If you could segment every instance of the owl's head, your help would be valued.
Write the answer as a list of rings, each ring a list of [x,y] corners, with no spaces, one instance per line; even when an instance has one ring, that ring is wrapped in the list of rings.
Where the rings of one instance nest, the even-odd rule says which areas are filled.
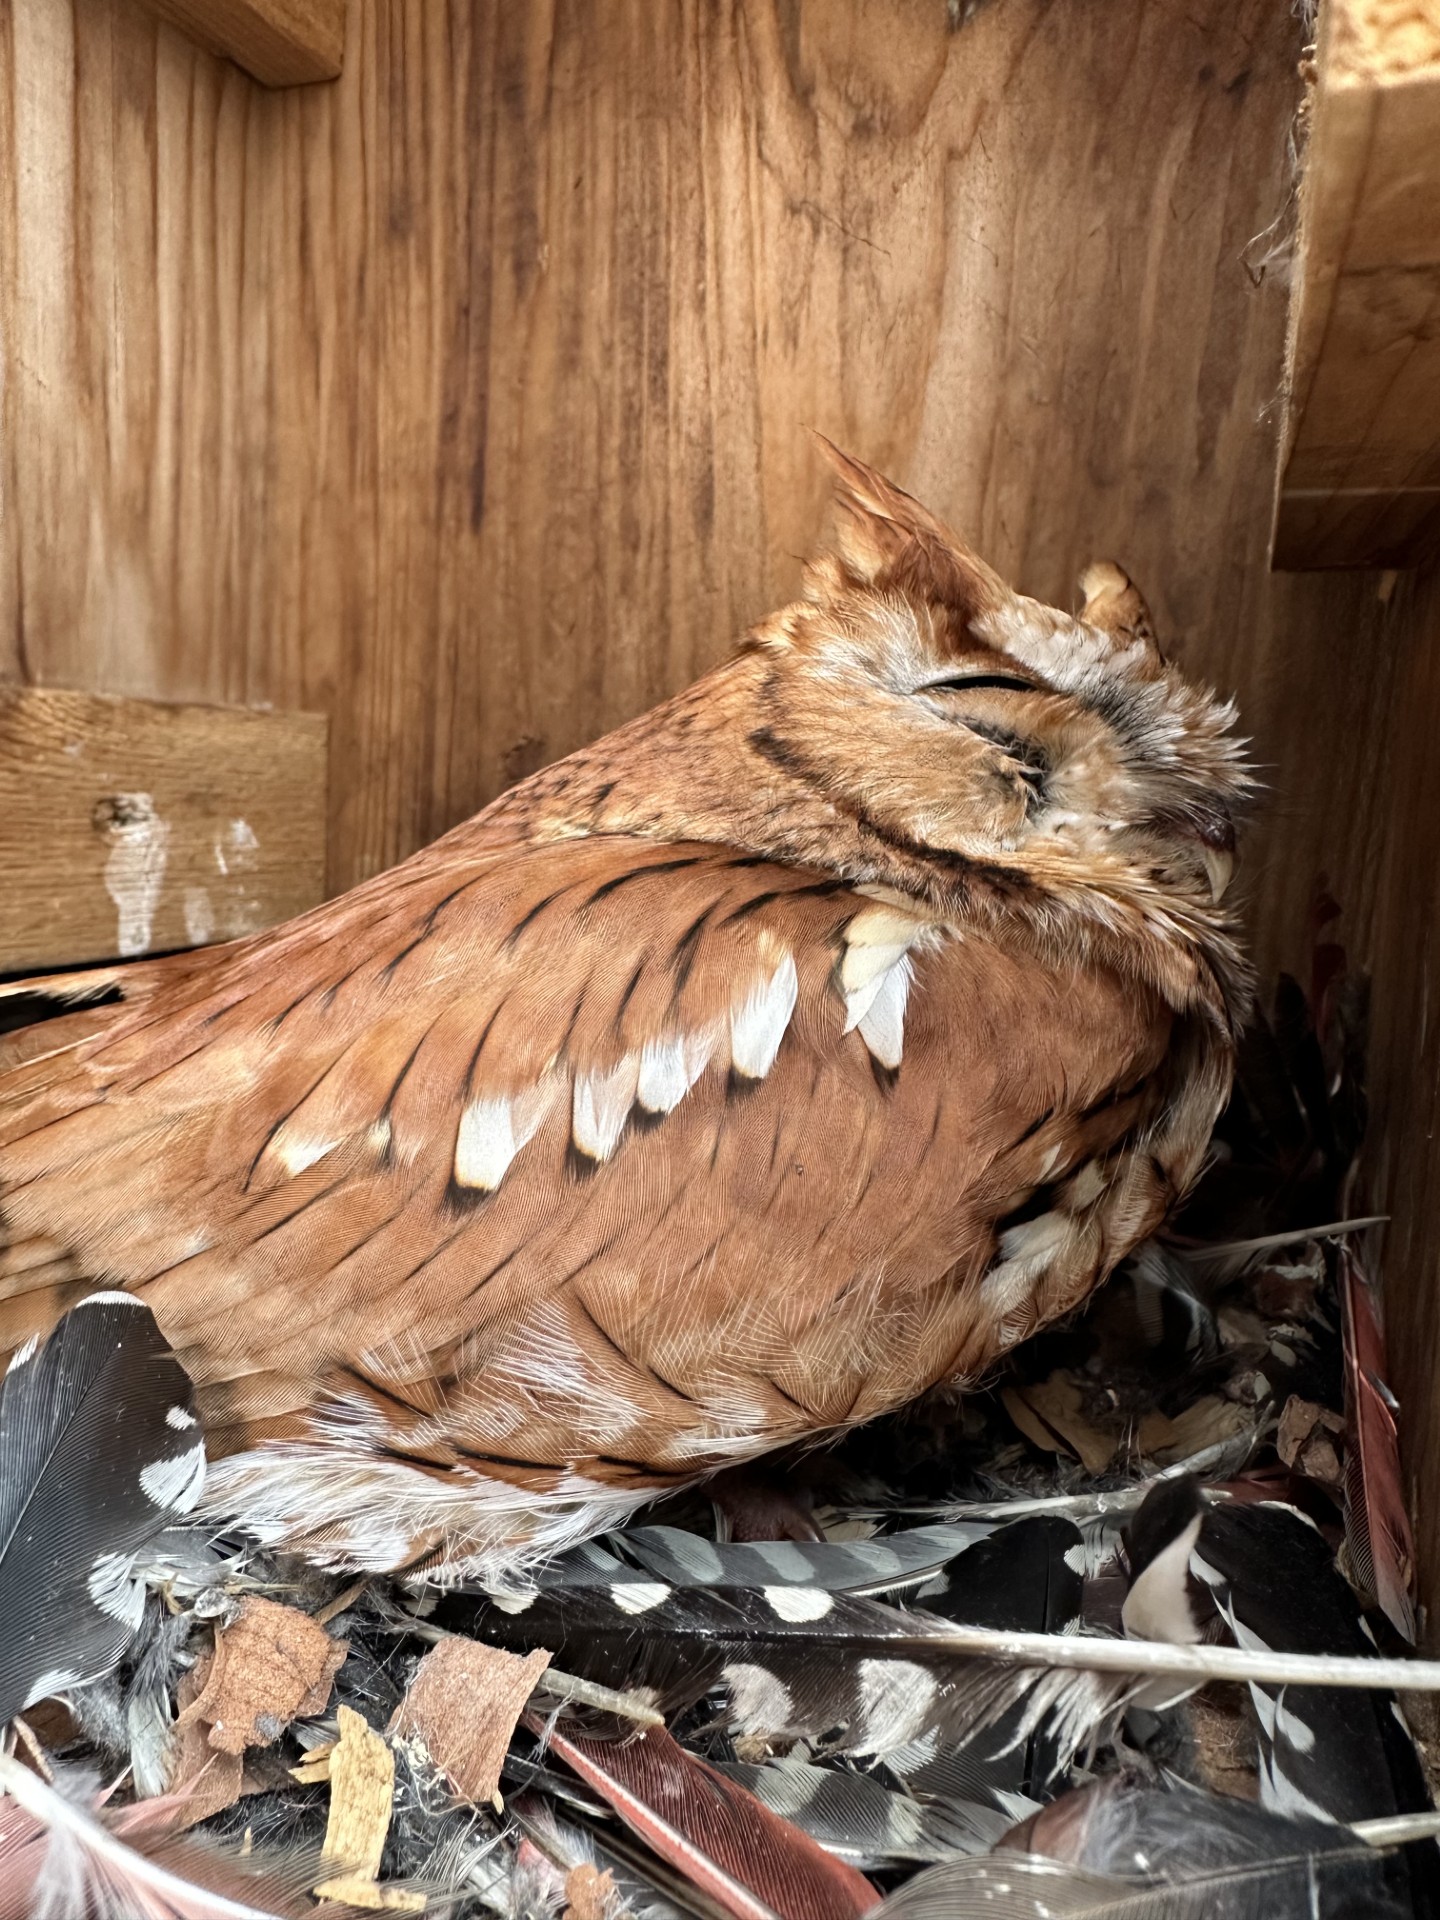
[[[831,449],[840,476],[838,540],[806,570],[807,599],[757,630],[755,646],[768,661],[764,722],[750,743],[778,769],[815,785],[866,833],[917,855],[974,866],[1056,895],[1077,889],[1140,893],[1214,914],[1233,867],[1236,819],[1250,786],[1232,705],[1186,679],[1162,654],[1140,592],[1117,565],[1096,563],[1081,578],[1085,605],[1074,616],[1017,594],[918,503],[866,467]]]

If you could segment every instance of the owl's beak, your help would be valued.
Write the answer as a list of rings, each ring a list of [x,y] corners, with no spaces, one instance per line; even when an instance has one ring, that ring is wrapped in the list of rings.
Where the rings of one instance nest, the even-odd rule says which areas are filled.
[[[1211,889],[1212,901],[1218,905],[1222,900],[1233,876],[1235,857],[1233,850],[1222,847],[1202,845],[1202,856]]]

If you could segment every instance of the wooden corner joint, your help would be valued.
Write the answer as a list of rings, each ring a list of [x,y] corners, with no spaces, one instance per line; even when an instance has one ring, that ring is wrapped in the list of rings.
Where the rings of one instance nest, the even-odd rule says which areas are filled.
[[[344,47],[346,0],[143,0],[150,9],[212,53],[229,58],[260,83],[273,87],[285,87],[335,79],[341,70]]]
[[[1327,0],[1322,13],[1310,139],[1305,159],[1287,355],[1287,403],[1278,474],[1273,565],[1284,568],[1411,565],[1440,551],[1440,18],[1367,0]]]

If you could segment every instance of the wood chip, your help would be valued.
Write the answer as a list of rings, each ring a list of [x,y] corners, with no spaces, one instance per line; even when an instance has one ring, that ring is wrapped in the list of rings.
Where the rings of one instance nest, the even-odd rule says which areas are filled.
[[[565,1879],[565,1912],[569,1920],[607,1920],[617,1907],[618,1897],[612,1873],[608,1871],[602,1872],[593,1863],[583,1862],[570,1870]]]
[[[1254,1413],[1245,1407],[1216,1395],[1209,1395],[1201,1398],[1172,1419],[1156,1411],[1147,1414],[1138,1425],[1137,1442],[1143,1456],[1163,1466],[1187,1459],[1203,1449],[1235,1436],[1253,1425]]]
[[[550,1660],[549,1652],[537,1651],[522,1657],[458,1635],[443,1638],[422,1660],[410,1688],[391,1721],[390,1731],[401,1738],[419,1741],[459,1795],[473,1802],[498,1804],[499,1774],[518,1718]]]
[[[181,1676],[177,1693],[179,1712],[170,1750],[168,1791],[178,1796],[184,1795],[186,1805],[177,1822],[181,1831],[232,1805],[241,1796],[244,1758],[238,1753],[219,1752],[208,1743],[209,1725],[191,1711],[205,1690],[214,1662],[213,1653],[202,1654],[192,1669]]]
[[[384,1738],[368,1726],[362,1715],[343,1705],[338,1709],[339,1739],[329,1756],[331,1803],[321,1858],[344,1865],[347,1870],[315,1886],[316,1897],[376,1910],[422,1911],[427,1897],[416,1891],[378,1885],[376,1880],[389,1827],[394,1789],[394,1758]]]
[[[1346,1433],[1345,1417],[1319,1404],[1291,1394],[1282,1411],[1275,1438],[1276,1449],[1284,1465],[1339,1492],[1344,1484],[1344,1471],[1334,1438]]]
[[[1089,1473],[1100,1473],[1109,1465],[1117,1449],[1118,1435],[1104,1432],[1086,1417],[1082,1393],[1073,1380],[1059,1371],[1042,1382],[1027,1384],[1022,1388],[1004,1388],[1002,1397],[1007,1413],[1027,1439],[1044,1450],[1055,1452],[1073,1451]]]
[[[238,1756],[246,1747],[271,1745],[293,1720],[322,1713],[329,1700],[335,1676],[348,1650],[345,1642],[334,1640],[305,1613],[258,1596],[247,1596],[234,1623],[217,1633],[215,1652],[202,1689],[181,1712],[176,1725],[182,1732],[197,1721],[206,1723],[209,1748]]]

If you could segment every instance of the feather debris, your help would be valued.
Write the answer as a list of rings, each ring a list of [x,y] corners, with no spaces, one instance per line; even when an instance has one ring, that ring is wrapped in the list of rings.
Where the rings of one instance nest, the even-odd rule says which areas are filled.
[[[854,1869],[827,1854],[814,1840],[771,1811],[736,1782],[691,1755],[663,1730],[651,1730],[628,1740],[606,1740],[552,1726],[547,1735],[549,1747],[610,1804],[629,1828],[738,1920],[852,1920],[875,1906],[875,1889]]]
[[[764,1765],[729,1763],[719,1769],[753,1793],[767,1808],[801,1828],[832,1854],[861,1869],[937,1861],[985,1852],[994,1846],[1012,1822],[1009,1814],[975,1801],[952,1800],[924,1801],[888,1789],[866,1774],[811,1764],[790,1755]]]
[[[637,1526],[608,1536],[610,1550],[598,1543],[587,1543],[554,1562],[537,1576],[540,1585],[609,1585],[628,1580],[659,1579],[673,1586],[748,1588],[795,1584],[827,1591],[861,1594],[887,1592],[931,1578],[995,1530],[992,1522],[919,1527],[864,1541],[718,1543],[677,1527]]]
[[[1137,1920],[1315,1920],[1364,1913],[1373,1920],[1396,1920],[1409,1911],[1400,1897],[1396,1860],[1367,1850],[1365,1841],[1343,1827],[1312,1819],[1281,1817],[1245,1801],[1210,1794],[1174,1781],[1164,1790],[1122,1774],[1061,1797],[1008,1835],[1004,1847],[969,1875],[945,1867],[920,1876],[876,1912],[916,1916],[946,1911],[958,1920],[969,1914],[1118,1916]]]
[[[756,1593],[715,1589],[682,1592],[656,1585],[641,1604],[591,1590],[541,1594],[520,1614],[448,1596],[443,1618],[465,1619],[474,1636],[524,1652],[549,1644],[585,1676],[609,1685],[655,1688],[657,1697],[675,1709],[690,1704],[727,1679],[726,1668],[745,1658],[803,1681],[805,1664],[821,1654],[842,1670],[847,1663],[902,1658],[974,1684],[978,1695],[982,1674],[966,1672],[964,1662],[998,1663],[1012,1683],[1006,1706],[1048,1669],[1111,1679],[1162,1677],[1201,1685],[1214,1681],[1372,1690],[1382,1688],[1440,1692],[1440,1661],[1297,1654],[1219,1646],[1190,1646],[1080,1634],[1050,1634],[966,1626],[856,1598],[797,1587]],[[979,1726],[988,1721],[959,1710],[960,1721]],[[781,1731],[775,1725],[742,1726],[745,1731]],[[791,1724],[790,1732],[803,1736],[808,1728]]]
[[[919,1874],[874,1910],[872,1920],[1103,1920],[1356,1920],[1404,1920],[1411,1911],[1394,1884],[1394,1862],[1342,1827],[1311,1821],[1281,1819],[1241,1801],[1184,1789],[1166,1794],[1109,1782],[1065,1797],[1011,1837],[1013,1844],[1049,1845],[1056,1855],[1000,1849],[985,1858],[944,1863]]]
[[[465,1617],[473,1636],[523,1652],[541,1643],[586,1677],[633,1690],[651,1689],[657,1707],[678,1712],[719,1686],[729,1690],[731,1723],[741,1732],[766,1737],[826,1737],[832,1752],[886,1757],[923,1743],[915,1764],[952,1742],[995,1725],[1019,1706],[1011,1737],[1022,1741],[1043,1724],[1062,1750],[1085,1745],[1105,1713],[1123,1700],[1141,1656],[1122,1657],[1109,1675],[1098,1676],[1072,1657],[1061,1672],[1050,1655],[1076,1647],[1073,1636],[1001,1632],[953,1626],[934,1615],[900,1611],[871,1600],[791,1586],[764,1590],[672,1589],[655,1582],[649,1587],[543,1592],[520,1614],[470,1602]],[[442,1620],[458,1622],[462,1603],[457,1595],[442,1603]],[[1028,1656],[1034,1664],[999,1664]]]
[[[726,1911],[621,1829],[595,1830],[563,1815],[553,1802],[527,1792],[512,1800],[509,1811],[524,1838],[565,1874],[568,1889],[572,1875],[586,1869],[608,1877],[614,1896],[613,1915],[632,1915],[635,1920],[680,1920],[680,1916],[697,1915],[700,1920],[720,1920]]]
[[[319,1862],[309,1850],[230,1852],[176,1833],[180,1801],[153,1801],[112,1814],[97,1808],[93,1775],[62,1776],[59,1785],[48,1784],[14,1757],[0,1755],[0,1920],[210,1920],[296,1920],[315,1911],[307,1893]],[[329,1910],[339,1920],[357,1910],[342,1905]]]
[[[0,1647],[0,1724],[41,1698],[95,1679],[115,1667],[142,1622],[145,1588],[136,1563],[145,1548],[178,1516],[193,1510],[204,1488],[205,1452],[188,1378],[163,1338],[150,1310],[127,1293],[95,1293],[65,1314],[42,1346],[33,1342],[15,1354],[0,1390],[0,1617],[7,1625]]]

